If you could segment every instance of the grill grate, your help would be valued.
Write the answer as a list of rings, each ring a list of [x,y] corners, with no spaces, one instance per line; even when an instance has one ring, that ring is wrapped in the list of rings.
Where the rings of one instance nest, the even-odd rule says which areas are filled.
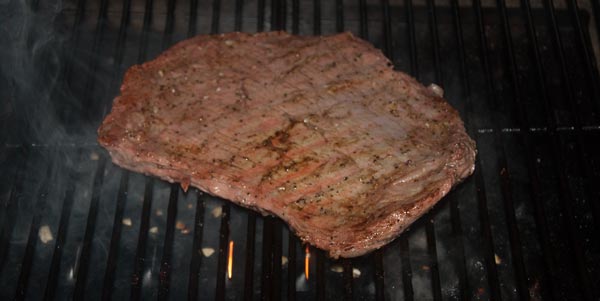
[[[600,84],[594,51],[600,24],[591,18],[600,16],[598,0],[484,1],[460,2],[456,0],[351,1],[247,0],[178,1],[126,0],[121,3],[87,1],[35,2],[8,5],[6,10],[28,21],[16,39],[6,38],[2,66],[15,66],[21,73],[1,68],[0,95],[12,100],[2,107],[0,200],[0,297],[18,299],[185,299],[345,299],[408,300],[437,299],[565,299],[594,300],[599,297],[600,247],[600,193],[595,186],[600,180],[600,149],[596,142],[600,137]],[[93,133],[116,93],[125,68],[145,61],[179,40],[200,34],[230,31],[288,30],[297,34],[327,34],[349,30],[378,46],[400,70],[406,70],[424,83],[433,82],[443,86],[452,105],[459,110],[480,150],[474,174],[390,245],[369,255],[353,259],[331,260],[321,251],[310,247],[309,279],[304,279],[305,247],[278,218],[263,217],[196,190],[185,193],[177,186],[119,169],[95,143]],[[227,277],[228,242],[235,242],[232,280]]]

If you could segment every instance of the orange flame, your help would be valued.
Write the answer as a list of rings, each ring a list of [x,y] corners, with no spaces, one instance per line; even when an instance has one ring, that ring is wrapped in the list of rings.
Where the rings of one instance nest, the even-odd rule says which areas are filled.
[[[232,274],[233,258],[233,254],[234,242],[232,241],[229,242],[228,257],[228,263],[227,267],[228,275],[228,279],[232,279]]]
[[[306,245],[305,250],[305,279],[308,280],[309,278],[309,272],[310,256],[310,252],[309,247],[310,246]]]

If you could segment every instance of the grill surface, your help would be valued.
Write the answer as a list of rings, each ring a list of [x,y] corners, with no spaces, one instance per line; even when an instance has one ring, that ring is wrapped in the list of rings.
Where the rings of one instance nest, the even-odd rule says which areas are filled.
[[[184,299],[404,299],[558,299],[597,300],[600,296],[600,217],[599,171],[600,167],[600,89],[598,74],[589,29],[600,29],[591,17],[600,13],[598,0],[531,1],[482,3],[453,0],[397,1],[346,0],[305,2],[270,0],[155,1],[149,0],[48,2],[47,1],[2,2],[0,28],[2,32],[0,98],[10,100],[1,104],[0,259],[0,299]],[[317,249],[310,249],[310,278],[304,279],[305,248],[280,220],[258,215],[193,189],[185,194],[179,187],[117,168],[95,142],[94,132],[116,94],[125,68],[151,58],[175,42],[194,35],[238,30],[251,32],[282,29],[301,34],[325,34],[349,30],[373,43],[392,59],[398,69],[407,71],[424,83],[434,82],[445,88],[447,99],[459,110],[480,150],[475,173],[393,243],[370,255],[354,259],[331,260]],[[233,279],[226,279],[228,241],[234,241]],[[202,253],[207,247],[216,250],[210,257]]]

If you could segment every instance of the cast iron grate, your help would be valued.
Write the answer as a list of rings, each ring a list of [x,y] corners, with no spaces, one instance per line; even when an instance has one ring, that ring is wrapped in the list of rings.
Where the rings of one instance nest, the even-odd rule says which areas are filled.
[[[366,1],[232,0],[197,1],[154,0],[33,2],[3,4],[9,22],[1,23],[4,36],[0,96],[10,100],[2,105],[0,247],[0,294],[3,299],[218,299],[389,299],[563,299],[594,300],[598,299],[600,263],[600,196],[599,189],[600,87],[590,32],[600,27],[591,17],[600,13],[597,0],[495,2],[443,0]],[[444,87],[448,100],[459,110],[479,148],[476,172],[392,244],[370,255],[354,259],[329,260],[321,251],[310,248],[309,279],[305,279],[305,248],[280,220],[258,215],[196,190],[185,193],[178,187],[112,166],[106,153],[95,144],[94,131],[108,109],[127,66],[146,61],[181,39],[198,34],[232,31],[286,30],[299,34],[326,34],[349,30],[377,45],[397,66],[425,83],[434,82]],[[233,278],[227,278],[228,245],[234,241]]]

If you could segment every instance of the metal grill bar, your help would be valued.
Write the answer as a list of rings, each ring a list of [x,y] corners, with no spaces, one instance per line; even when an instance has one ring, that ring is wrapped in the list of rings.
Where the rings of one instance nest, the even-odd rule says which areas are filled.
[[[296,246],[298,239],[291,230],[288,233],[288,262],[287,266],[288,270],[287,297],[289,301],[296,301]],[[299,17],[300,13],[299,0],[292,0],[292,34],[299,34]]]
[[[353,296],[353,291],[352,286],[353,278],[352,274],[353,266],[351,259],[342,259],[343,274],[344,292],[344,298],[347,300],[352,300]],[[336,0],[336,32],[342,32],[345,30],[344,17],[344,5],[343,0]],[[376,291],[381,290],[381,293],[383,293],[383,281],[381,284],[376,287]],[[381,266],[375,265],[376,270]],[[366,21],[361,19],[360,23],[361,22]],[[383,274],[382,270],[380,274]]]
[[[117,41],[115,48],[114,63],[115,68],[113,69],[113,73],[112,77],[111,86],[115,86],[116,80],[120,78],[120,73],[123,60],[125,44],[130,17],[131,0],[124,0],[122,8],[122,12]],[[102,108],[102,113],[108,112],[108,106],[110,105],[107,101]]]
[[[39,7],[39,0],[28,0],[30,1],[26,1],[28,5],[33,12],[37,12]]]
[[[225,287],[227,263],[227,256],[229,236],[229,232],[230,212],[231,212],[230,205],[226,203],[222,207],[221,224],[219,234],[219,242],[218,259],[216,277],[217,277],[215,299],[218,300],[225,300]],[[221,7],[221,0],[214,0],[212,4],[212,11],[211,34],[216,34],[220,32],[219,23],[220,25]]]
[[[592,190],[594,179],[598,178],[592,169],[592,165],[587,162],[584,158],[590,158],[585,147],[585,142],[580,129],[583,125],[579,116],[586,113],[572,106],[573,103],[570,103],[570,109],[572,118],[577,129],[576,137],[578,144],[579,159],[578,161],[580,169],[583,169],[583,173],[587,181],[585,184],[586,194],[590,199],[590,203],[596,229],[595,234],[600,236],[600,192]],[[584,60],[587,76],[588,88],[592,91],[591,100],[595,105],[596,114],[600,113],[600,102],[592,100],[598,100],[600,96],[598,89],[599,84],[597,66],[593,57],[588,48],[588,44],[582,28],[578,5],[576,1],[567,0],[567,3],[572,16],[572,22],[577,32],[577,39],[580,51]],[[563,51],[561,47],[558,51]]]
[[[230,217],[230,205],[222,205],[222,212],[220,229],[219,240],[218,261],[216,277],[217,277],[216,294],[215,300],[225,300],[225,289],[227,258],[228,244],[230,227],[229,223]]]
[[[485,247],[485,259],[489,285],[491,292],[491,299],[497,300],[501,297],[498,274],[495,262],[495,256],[488,210],[488,206],[483,179],[481,162],[478,160],[475,167],[480,171],[475,171],[476,177],[476,182],[478,187],[479,213]],[[491,98],[493,103],[496,104],[493,94],[494,89],[493,82],[491,78],[489,58],[487,52],[488,44],[483,21],[481,4],[480,0],[474,0],[473,5],[475,12],[477,28],[479,39],[479,48],[481,60],[485,76],[486,94],[488,98]],[[505,157],[504,149],[499,141],[498,131],[495,131],[494,143],[496,148],[501,152],[498,158],[500,170],[506,170],[507,166]],[[503,196],[507,196],[503,190]]]
[[[336,0],[336,31],[339,32],[343,32],[344,30],[344,4],[343,0]]]
[[[478,199],[478,209],[484,242],[484,246],[486,266],[486,270],[488,277],[488,282],[490,286],[491,292],[490,298],[497,301],[500,297],[500,291],[498,285],[498,277],[495,262],[490,226],[489,217],[487,210],[488,207],[485,186],[483,182],[483,177],[480,171],[476,170],[481,170],[481,163],[476,160],[476,169],[475,173]]]
[[[394,62],[394,55],[391,34],[392,36],[391,19],[390,9],[388,0],[381,0],[382,9],[383,27],[384,47],[383,51],[390,61]],[[383,258],[384,251],[382,249],[375,251],[373,258],[375,289],[375,300],[384,300],[385,296]],[[366,12],[362,11],[360,12],[361,32],[365,37],[368,33],[367,26],[367,19]],[[348,272],[344,266],[345,272],[344,279],[351,279],[352,273],[351,267],[348,267]],[[365,4],[361,2],[359,6]],[[351,294],[349,298],[352,298]],[[350,285],[350,290],[352,289]]]
[[[522,251],[521,240],[517,226],[510,176],[506,161],[506,157],[503,151],[500,157],[502,169],[500,173],[502,182],[501,183],[503,193],[505,217],[508,223],[508,228],[511,251],[512,261],[516,279],[515,278],[517,292],[520,298],[524,300],[529,298],[527,279]],[[498,0],[497,5],[500,11],[500,16],[509,62],[509,67],[516,103],[522,104],[517,81],[515,57],[513,47],[512,36],[510,31],[505,4],[503,0]],[[524,123],[525,114],[521,107],[517,106],[517,114],[520,126],[524,127],[528,123]],[[528,158],[528,162],[532,162],[533,158],[530,154],[531,147],[525,141]]]
[[[515,103],[520,104],[519,98],[517,86],[518,84],[516,80],[517,76],[516,65],[514,58],[512,40],[506,14],[506,8],[504,7],[504,3],[499,3],[501,10],[502,16],[502,20],[505,37],[509,46],[508,49],[508,55],[511,69],[512,83],[515,88],[516,94]],[[523,126],[528,123],[523,112],[519,112],[518,117],[519,115],[520,123]],[[536,67],[538,70],[538,77],[540,77],[539,82],[544,85],[540,71],[539,60],[540,59],[536,58]],[[537,39],[534,38],[532,39],[533,31],[531,27],[530,16],[527,21],[529,24],[529,35],[530,39],[537,43]],[[561,167],[558,172],[566,182],[566,178],[564,175],[564,171]],[[525,270],[522,261],[520,267],[515,266],[515,268],[518,272],[520,269]],[[517,274],[517,278],[524,282],[523,275]],[[533,156],[528,152],[529,157],[528,161],[533,161]],[[559,153],[556,147],[553,147],[554,153]],[[535,49],[534,50],[535,55],[539,54],[539,50]],[[545,103],[546,101],[545,89],[543,97]],[[529,8],[528,2],[525,6]],[[526,292],[521,292],[523,296]],[[531,147],[526,146],[528,150]],[[536,49],[538,45],[534,45]],[[555,141],[553,145],[557,145]],[[521,290],[525,290],[524,286]],[[526,145],[529,144],[526,140]],[[565,187],[563,190],[568,188]],[[558,159],[561,161],[563,159]],[[571,200],[573,198],[568,198]]]
[[[247,242],[246,253],[245,273],[244,290],[244,300],[251,300],[254,294],[253,287],[254,283],[253,279],[254,273],[255,251],[256,223],[256,214],[251,212],[247,216],[248,222],[247,235],[246,244]],[[265,276],[265,256],[267,252],[264,247],[265,233],[268,221],[265,218],[263,225],[263,257],[261,285],[261,299],[264,300],[270,297],[266,292],[265,286],[267,285],[264,280]],[[265,5],[264,0],[259,0],[257,3],[257,31],[261,33],[264,29],[264,13]]]
[[[258,0],[257,5],[257,31],[260,32],[264,31],[264,27],[265,17],[264,13],[265,9],[265,0]]]
[[[141,296],[142,274],[145,264],[145,259],[147,241],[150,221],[150,217],[153,197],[154,182],[152,178],[146,178],[141,218],[137,244],[136,249],[134,263],[134,268],[131,281],[131,293],[130,298],[133,300],[139,300]]]
[[[453,194],[448,196],[450,198],[449,203],[452,228],[452,232],[454,239],[454,243],[457,249],[455,256],[455,265],[458,271],[458,292],[460,300],[466,300],[469,289],[468,282],[466,275],[466,263],[464,255],[464,246],[462,242],[463,235],[458,206],[458,201]],[[466,74],[465,49],[462,34],[462,25],[461,25],[457,1],[452,0],[451,4],[453,23],[456,36],[456,42],[459,54],[460,72],[462,76],[463,88],[463,92],[466,96],[467,103],[470,103],[470,92],[468,81]],[[432,38],[435,78],[439,84],[444,85],[443,74],[440,62],[439,47],[439,40],[437,26],[436,8],[433,0],[428,1],[429,18]],[[436,261],[434,269],[432,266],[432,285],[434,288],[434,298],[441,299],[441,288],[439,282],[439,272]],[[431,221],[432,225],[426,227],[428,242],[428,246],[433,246],[435,243],[435,231],[433,221]],[[430,257],[437,261],[435,248],[430,248]]]
[[[171,184],[171,188],[168,205],[166,226],[161,261],[159,279],[158,300],[164,300],[168,299],[170,286],[171,270],[171,261],[173,249],[174,236],[177,213],[177,208],[179,189],[179,184]],[[169,47],[172,41],[172,37],[174,22],[175,0],[169,0],[167,3],[167,11],[162,43],[162,49]]]
[[[547,18],[552,34],[554,44],[557,51],[557,54],[560,65],[561,78],[563,85],[567,91],[567,95],[570,104],[576,103],[575,98],[576,98],[572,84],[568,76],[564,44],[558,29],[558,26],[553,1],[544,1],[544,6],[546,10]],[[581,126],[581,123],[578,116],[578,113],[572,105],[569,107],[571,116],[578,130]],[[593,172],[589,170],[589,166],[584,163],[584,171],[586,176],[592,176]],[[587,158],[586,152],[579,148],[581,158]],[[577,135],[579,145],[583,146],[581,135]],[[585,44],[582,40],[584,38],[580,38],[580,43]],[[574,17],[576,22],[579,23],[578,18]],[[580,33],[582,28],[577,28]],[[548,119],[554,122],[552,118]]]
[[[219,27],[221,7],[221,1],[219,0],[213,0],[212,5],[212,11],[211,28],[210,32],[211,34],[215,34],[219,32]]]
[[[592,190],[593,185],[593,180],[598,178],[592,169],[592,165],[586,162],[585,158],[590,158],[585,147],[586,144],[581,132],[582,123],[579,116],[587,113],[576,109],[580,106],[573,107],[574,102],[569,102],[569,108],[572,119],[577,130],[576,137],[578,145],[578,159],[579,169],[583,169],[583,174],[587,180],[585,184],[585,193],[590,199],[590,203],[596,229],[595,234],[600,236],[600,192]],[[566,0],[572,16],[572,21],[577,33],[577,39],[579,51],[584,59],[584,63],[587,75],[588,88],[592,93],[591,101],[595,104],[596,114],[600,113],[600,102],[592,100],[600,99],[598,88],[599,83],[598,78],[597,67],[588,48],[581,24],[581,19],[579,15],[579,9],[576,1]],[[567,87],[569,100],[575,98],[572,87]],[[548,8],[554,12],[553,2],[549,2]],[[562,57],[564,55],[562,45],[558,50]],[[564,83],[570,86],[570,81],[568,80]],[[551,15],[550,17],[551,22],[555,22]],[[561,45],[563,42],[557,42],[556,45]],[[556,28],[554,23],[551,28]],[[559,32],[556,36],[560,37]]]
[[[176,1],[174,0],[168,0],[167,5],[167,10],[165,26],[163,34],[162,49],[165,49],[172,45],[172,38],[174,26],[174,16]],[[214,20],[213,22],[213,27],[214,25]],[[218,24],[218,19],[217,22]]]
[[[405,0],[404,3],[406,11],[407,29],[409,47],[410,73],[412,75],[416,78],[419,78],[418,62],[416,41],[415,32],[415,23],[412,0]]]
[[[467,114],[464,119],[467,125],[471,125],[469,120],[472,120],[473,110],[470,85],[468,78],[468,71],[466,65],[466,58],[462,24],[459,8],[458,0],[451,0],[452,17],[455,33],[456,44],[458,49],[459,62],[462,93],[465,99],[465,105]],[[464,246],[463,243],[463,233],[461,224],[460,213],[458,206],[458,202],[456,198],[450,199],[451,207],[452,230],[458,251],[458,261],[457,265],[459,273],[460,300],[468,300],[467,293],[470,289],[468,281]],[[472,136],[474,132],[471,126],[468,127]]]
[[[429,219],[426,224],[426,235],[427,239],[428,253],[430,260],[430,264],[432,287],[434,300],[441,300],[442,298],[441,288],[437,256],[436,240],[435,235],[435,225],[433,219]]]
[[[39,5],[39,1],[37,0],[33,0],[35,1],[29,0],[31,1],[26,1],[29,9],[33,12],[36,13],[38,12]],[[32,49],[32,47],[34,43],[35,42],[34,37],[32,34],[28,34],[27,39],[27,49]]]
[[[116,74],[119,71],[123,61],[124,51],[124,47],[127,36],[127,32],[130,18],[131,0],[124,0],[122,8],[122,12],[117,41],[116,45],[115,56],[115,63],[114,65],[118,67],[113,69]],[[114,78],[117,76],[113,76]]]
[[[29,159],[29,149],[21,149],[23,152],[23,158],[21,159],[21,163],[17,168],[13,177],[14,181],[8,197],[6,201],[3,205],[1,224],[0,224],[2,232],[0,234],[0,272],[4,267],[6,261],[10,245],[9,240],[15,224],[17,203],[19,197],[23,190],[23,181],[25,176],[27,164]]]
[[[596,26],[596,31],[600,33],[600,21],[599,23],[600,17],[600,1],[598,0],[590,0],[590,2],[591,2],[594,15],[594,18],[596,22],[594,22]]]
[[[579,14],[579,8],[576,0],[566,0],[567,5],[572,17],[572,23],[575,29],[577,36],[577,40],[580,51],[584,59],[585,63],[583,67],[585,68],[587,74],[588,84],[589,89],[592,91],[593,99],[599,99],[600,95],[599,94],[598,87],[600,83],[598,81],[598,69],[597,65],[593,59],[593,55],[590,51],[587,44],[584,32],[582,25],[581,18]],[[596,109],[598,110],[599,105],[596,101]]]
[[[59,225],[50,267],[47,281],[44,293],[44,300],[54,300],[58,281],[58,276],[64,247],[67,236],[67,231],[69,224],[70,217],[73,206],[75,187],[74,181],[70,181],[67,187],[61,211]],[[76,174],[75,165],[69,175],[69,179],[74,179]],[[76,162],[79,162],[80,154],[77,154],[77,158]]]
[[[285,0],[272,0],[271,3],[271,30],[285,30]]]
[[[194,221],[194,235],[191,253],[190,269],[188,277],[188,287],[187,300],[198,300],[198,284],[201,262],[202,264],[202,258],[200,255],[202,243],[204,222],[204,210],[205,208],[204,193],[200,191],[196,191],[196,207]],[[198,0],[190,0],[190,11],[188,29],[188,38],[193,37],[196,33]],[[241,19],[237,17],[240,13],[241,10],[242,0],[236,0],[236,30],[240,30],[241,26]]]
[[[427,0],[428,19],[429,23],[430,33],[431,37],[433,58],[433,63],[435,75],[435,81],[440,85],[444,86],[444,80],[441,68],[439,49],[440,49],[439,41],[439,37],[437,25],[437,19],[436,8],[434,0]]]
[[[103,180],[103,175],[106,162],[104,156],[100,160],[96,176],[94,182],[92,198],[88,215],[86,230],[79,260],[76,264],[77,267],[75,288],[73,293],[75,298],[81,298],[85,295],[92,244],[97,216],[98,206]],[[104,38],[104,33],[107,21],[108,1],[101,1],[96,22],[96,27],[93,36],[94,37],[91,50],[94,55],[99,53],[100,46]],[[72,44],[77,45],[79,38],[79,28],[83,21],[84,13],[85,1],[79,1],[77,7],[77,12],[72,30]],[[95,57],[91,56],[88,60],[88,65],[91,71],[87,77],[83,88],[90,93],[94,90],[95,84],[94,75],[96,74],[98,66],[98,61]],[[91,102],[94,97],[86,97],[87,103],[84,102],[84,106],[92,109],[82,111],[84,119],[94,118],[93,114],[99,110],[93,109],[96,102]],[[64,71],[63,75],[65,79],[70,79],[72,64],[65,63]],[[74,114],[67,113],[66,118],[72,122],[76,120]],[[120,60],[119,46],[122,46],[118,44],[115,53],[116,60]],[[120,37],[124,40],[125,28],[122,27],[123,31],[119,33]],[[107,273],[105,280],[112,282],[111,277]],[[59,97],[54,93],[56,89],[52,92],[52,99]],[[52,286],[48,292],[53,294],[55,288]],[[126,22],[128,16],[124,16],[122,22]],[[60,80],[61,83],[66,83],[67,81]],[[67,108],[67,112],[70,112],[71,108]],[[109,265],[109,272],[113,266]],[[106,288],[103,293],[107,292]]]
[[[384,53],[388,58],[392,62],[394,62],[394,54],[392,48],[392,40],[391,36],[392,34],[390,9],[388,0],[382,0],[382,10],[383,26],[384,46],[384,50],[383,48]],[[365,22],[366,25],[366,19]]]
[[[281,293],[280,286],[281,280],[281,226],[276,223],[280,222],[269,216],[264,219],[263,227],[262,268],[261,291],[261,298],[264,300],[275,300],[280,299]]]
[[[38,194],[34,209],[36,211],[33,216],[30,226],[30,230],[28,236],[27,243],[22,261],[20,274],[19,275],[15,297],[16,300],[25,300],[27,290],[33,261],[33,257],[38,238],[38,233],[40,225],[40,220],[45,210],[47,197],[50,183],[52,168],[52,162],[48,162],[48,166],[46,168],[46,176]]]
[[[544,258],[545,272],[542,277],[546,285],[542,285],[542,296],[548,296],[551,289],[554,298],[558,298],[556,292],[553,288],[554,276],[551,277],[547,274],[554,275],[555,268],[549,253],[551,248],[549,242],[547,221],[544,212],[542,201],[540,198],[541,192],[539,170],[534,166],[532,160],[528,160],[528,170],[534,172],[531,183],[531,190],[534,192],[533,203],[535,215],[535,222],[542,253]],[[543,105],[547,114],[549,115],[547,90],[542,67],[540,51],[538,44],[538,39],[533,26],[533,19],[529,0],[522,0],[521,5],[524,10],[525,19],[529,41],[531,45],[537,77],[536,78],[539,86]],[[553,122],[552,117],[547,119],[552,124]]]
[[[241,31],[242,29],[242,12],[244,4],[244,1],[242,0],[236,0],[235,7],[235,17],[234,30],[237,31]]]
[[[498,278],[494,260],[493,244],[492,243],[486,195],[481,170],[481,164],[477,158],[475,175],[475,181],[477,189],[481,226],[483,229],[483,233],[486,251],[486,264],[491,291],[491,298],[496,299],[500,297],[500,292],[498,286]],[[452,1],[454,15],[455,27],[457,35],[457,43],[459,46],[459,54],[463,91],[467,99],[467,116],[468,120],[472,120],[473,112],[470,96],[470,86],[468,80],[462,30],[458,8],[458,2]],[[475,3],[476,14],[478,27],[480,34],[481,49],[484,50],[486,46],[485,36],[482,30],[482,25],[481,11],[478,5],[480,3]],[[459,226],[458,216],[459,210],[454,202],[451,209],[454,217],[453,222],[453,233],[463,233]],[[460,267],[461,273],[461,277],[464,282],[462,286],[464,289],[461,297],[464,299],[468,297],[464,293],[468,288],[467,277],[463,276],[464,270],[464,264]],[[482,58],[484,69],[487,69],[487,56],[484,52]],[[460,245],[462,261],[464,262],[464,249]],[[472,126],[470,133],[474,133]],[[506,166],[504,163],[500,166]]]
[[[271,263],[272,274],[271,291],[272,300],[281,300],[281,285],[282,267],[281,263],[282,253],[282,221],[278,219],[274,219],[272,224],[273,244]]]
[[[276,290],[280,288],[273,286],[272,279],[274,276],[273,260],[281,260],[274,257],[273,243],[274,239],[274,225],[275,221],[271,216],[263,218],[262,248],[261,295],[261,300],[273,300]],[[264,28],[264,16],[265,4],[263,0],[259,0],[258,7],[258,31],[261,32]],[[271,23],[271,27],[279,25]],[[272,19],[277,17],[272,15]],[[279,275],[280,273],[274,273]]]
[[[138,57],[138,63],[141,63],[145,61],[147,57],[148,39],[150,28],[152,22],[153,0],[146,0],[145,5],[143,25],[140,44],[139,48]]]
[[[410,252],[407,232],[401,234],[400,241],[401,262],[402,268],[402,277],[405,300],[414,300],[414,290],[412,280],[412,269],[410,259]],[[415,24],[413,6],[412,0],[405,0],[406,19],[408,24],[407,28],[410,59],[410,72],[415,78],[419,79],[419,74],[415,28]]]
[[[75,277],[76,277],[75,289],[73,295],[74,299],[80,300],[84,300],[87,275],[88,277],[89,262],[91,250],[91,245],[94,234],[98,212],[98,208],[101,190],[104,178],[104,174],[106,163],[106,159],[102,154],[99,160],[94,178],[92,196],[88,213],[84,237],[81,247],[81,253],[79,260],[76,264],[77,270]]]
[[[244,276],[245,274],[244,289],[244,300],[251,300],[253,295],[253,277],[254,273],[255,251],[255,244],[256,222],[256,213],[250,211],[247,215],[247,224],[246,247],[246,258]]]
[[[188,279],[188,300],[198,300],[198,283],[200,268],[202,262],[202,258],[200,255],[203,235],[204,217],[204,212],[205,206],[204,195],[201,191],[197,191],[196,196],[196,209],[194,221],[194,234],[192,250],[192,256],[190,264],[190,269]]]
[[[108,261],[107,261],[102,292],[102,298],[106,300],[111,298],[114,285],[115,271],[116,271],[120,237],[121,238],[123,214],[127,198],[127,194],[129,178],[129,172],[123,170],[122,172],[117,201],[109,249]]]
[[[456,23],[457,33],[459,32],[461,33],[458,37],[458,44],[462,46],[458,47],[461,49],[460,53],[461,69],[461,73],[463,73],[463,90],[465,90],[468,98],[470,95],[470,90],[469,85],[467,80],[464,53],[464,46],[462,41],[462,28],[460,27],[460,23]],[[511,221],[509,212],[515,212],[510,205],[508,209],[505,208],[509,221],[513,231],[516,230],[516,222],[514,221],[514,217]],[[453,2],[455,13],[456,21],[459,17],[456,2]],[[511,241],[511,246],[515,246],[514,232],[512,232]],[[468,111],[471,112],[472,108],[470,104],[470,99],[467,103],[469,108]],[[483,182],[480,174],[475,176],[479,181]],[[505,185],[503,191],[506,193],[504,194],[506,198],[506,194],[507,188]],[[453,208],[453,212],[459,213],[458,212],[457,208]],[[485,56],[483,61],[487,61],[487,56]],[[520,292],[523,297],[523,291],[521,288]],[[500,163],[501,166],[506,166],[504,163]],[[518,256],[514,256],[515,252],[513,252],[513,257],[520,257]],[[484,192],[479,195],[485,196]],[[488,262],[492,260],[489,258]],[[486,74],[490,74],[487,71]],[[518,258],[516,261],[519,262]],[[521,243],[516,243],[519,245]],[[484,184],[480,184],[480,186]]]
[[[284,1],[280,0],[272,0],[271,3],[271,30],[281,30],[285,29],[285,25],[284,20],[285,13],[282,13],[283,9]]]
[[[575,262],[577,273],[581,291],[586,300],[594,300],[592,291],[591,290],[591,283],[586,269],[586,265],[583,260],[584,256],[583,250],[579,241],[578,233],[573,218],[574,214],[571,203],[574,198],[573,197],[567,185],[568,179],[561,174],[559,176],[559,198],[561,202],[561,208],[565,214],[566,219],[565,221],[568,234],[568,238],[573,250],[573,254],[572,258]],[[556,162],[558,166],[563,165],[559,162]],[[563,168],[558,167],[562,170]]]
[[[414,291],[412,283],[412,269],[410,263],[410,256],[408,242],[406,234],[402,234],[399,239],[400,247],[401,258],[402,278],[403,287],[405,300],[414,300]]]
[[[281,14],[281,26],[282,30],[286,30],[287,26],[287,2],[286,0],[282,0],[280,12]]]
[[[321,1],[319,0],[314,0],[313,9],[314,26],[313,30],[313,34],[316,35],[320,35],[321,33]]]
[[[190,38],[196,35],[197,16],[198,4],[198,0],[190,0],[190,7],[189,16],[188,31],[187,35],[189,39]],[[242,0],[238,0],[239,3]],[[236,23],[237,25],[237,21],[236,19]]]
[[[383,259],[383,255],[384,251],[381,249],[377,249],[374,254],[374,261],[375,271],[374,275],[375,281],[375,300],[385,300],[384,289],[384,276]]]
[[[97,54],[104,37],[105,29],[107,21],[108,0],[102,0],[100,3],[100,7],[97,19],[92,48],[92,53]],[[93,76],[97,71],[99,60],[94,56],[90,56],[87,63],[90,68],[91,72],[85,83],[85,90],[89,95],[93,95],[92,91],[94,90],[96,81]],[[84,100],[84,107],[88,109],[83,110],[83,120],[97,119],[94,113],[98,113],[97,104],[93,97],[89,97]]]
[[[430,262],[430,266],[432,286],[434,300],[441,300],[442,298],[440,278],[438,265],[436,240],[435,233],[435,225],[433,217],[426,222],[426,233],[428,253]],[[439,38],[437,24],[437,18],[434,0],[427,0],[427,5],[429,25],[432,42],[433,62],[436,82],[443,86],[444,84],[443,77],[440,66],[439,43]]]
[[[292,0],[292,33],[295,34],[299,34],[299,15],[300,11],[299,4],[299,0]]]
[[[349,259],[345,258],[343,259],[342,260],[343,274],[344,288],[344,299],[347,300],[352,300],[353,298],[353,279],[352,270],[353,272],[352,261]],[[383,290],[378,290],[376,287],[376,291],[381,291]]]
[[[367,9],[366,0],[358,0],[359,2],[359,15],[360,33],[360,37],[366,40],[368,40],[368,28],[367,13]]]
[[[453,240],[456,247],[455,258],[455,265],[457,269],[458,279],[458,299],[463,301],[468,299],[467,294],[469,290],[469,286],[467,277],[466,262],[464,254],[463,236],[462,227],[460,223],[460,212],[458,206],[458,201],[456,197],[452,197],[450,200],[450,208],[452,235]]]
[[[177,208],[179,189],[179,185],[174,183],[171,187],[168,206],[167,215],[166,227],[161,262],[159,278],[160,284],[158,292],[158,300],[167,300],[170,287],[171,269],[171,261],[173,250],[174,235],[177,212]]]
[[[57,82],[61,84],[55,86],[51,93],[51,99],[57,99],[57,94],[65,88],[71,75],[73,64],[71,57],[65,57],[64,61],[58,74]],[[85,8],[85,4],[86,0],[78,0],[76,9],[75,18],[74,22],[71,28],[71,34],[69,38],[69,44],[73,45],[77,45],[79,41],[80,37],[81,26],[83,21]],[[65,111],[62,116],[65,120],[67,117],[71,118],[73,108],[67,108],[63,111]]]
[[[562,160],[557,160],[557,168],[559,172],[560,186],[560,203],[565,211],[566,227],[569,233],[568,237],[570,244],[573,248],[573,255],[579,279],[579,283],[584,286],[582,291],[586,298],[590,300],[593,295],[589,288],[589,278],[585,269],[585,264],[583,261],[583,255],[580,243],[577,237],[578,235],[574,225],[572,208],[568,202],[573,199],[568,187],[566,185],[567,178],[563,171],[564,168]],[[562,82],[567,91],[567,96],[570,103],[574,103],[573,89],[567,74],[567,68],[562,39],[559,33],[558,28],[553,1],[549,0],[544,0],[543,2],[549,24],[552,34],[553,42],[557,51],[560,68]],[[558,146],[554,146],[554,152],[559,153]],[[577,113],[571,112],[573,116]],[[550,117],[548,120],[552,120]]]
[[[284,0],[281,3],[281,8],[279,11],[281,15],[281,30],[285,30],[287,27],[287,2],[288,1]]]
[[[288,241],[288,266],[287,264],[288,272],[288,281],[287,288],[288,286],[287,296],[288,301],[295,301],[296,297],[296,287],[295,283],[296,275],[296,243],[297,239],[290,230]]]
[[[263,227],[263,234],[262,261],[261,296],[261,300],[272,300],[272,295],[271,293],[273,289],[271,280],[272,276],[272,263],[273,259],[272,255],[273,233],[273,218],[269,216],[264,218]]]
[[[316,299],[321,301],[326,300],[325,289],[326,291],[325,263],[325,259],[326,260],[324,252],[322,250],[311,248],[311,254],[316,254]]]

